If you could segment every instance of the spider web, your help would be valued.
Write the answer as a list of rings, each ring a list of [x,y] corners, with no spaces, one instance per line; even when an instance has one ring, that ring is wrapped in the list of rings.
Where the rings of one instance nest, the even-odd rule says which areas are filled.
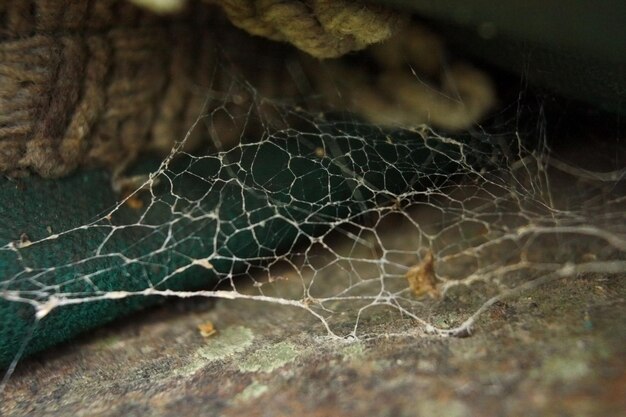
[[[367,323],[368,314],[383,307],[412,319],[412,327],[398,330],[399,336],[440,335],[468,335],[479,316],[496,302],[551,280],[595,272],[617,276],[626,272],[623,171],[598,173],[576,168],[553,157],[545,139],[530,138],[516,130],[497,136],[482,131],[454,136],[440,134],[425,126],[376,126],[342,111],[319,112],[317,97],[303,103],[266,98],[246,80],[233,80],[233,89],[209,94],[205,108],[187,135],[156,168],[141,173],[132,191],[114,207],[93,207],[92,219],[35,241],[14,241],[0,248],[0,256],[15,267],[1,280],[0,297],[11,302],[31,304],[36,324],[58,309],[100,301],[152,296],[250,299],[306,310],[319,319],[322,331],[333,337],[366,338],[384,335]],[[444,323],[434,313],[446,298],[470,290],[469,313],[452,322]],[[238,144],[227,147],[220,138],[224,117],[237,127]],[[211,132],[214,143],[198,150],[188,143],[197,131]],[[252,99],[234,114],[235,92],[244,89]],[[87,240],[81,237],[94,231],[100,238]],[[52,260],[43,253],[66,253]],[[59,274],[70,278],[59,283]]]

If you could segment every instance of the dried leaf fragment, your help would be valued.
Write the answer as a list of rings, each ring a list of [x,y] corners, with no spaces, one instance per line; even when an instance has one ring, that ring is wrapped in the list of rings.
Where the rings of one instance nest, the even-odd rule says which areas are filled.
[[[217,333],[217,331],[215,327],[211,321],[207,321],[198,325],[197,327],[201,335],[206,338],[210,337]]]
[[[440,293],[437,287],[437,279],[434,272],[434,258],[431,250],[429,251],[420,263],[410,268],[405,275],[408,281],[410,289],[416,297],[420,297],[426,294],[433,298],[440,298]]]
[[[26,248],[32,245],[32,243],[30,239],[26,233],[22,233],[19,240],[16,245],[17,249],[21,249]]]
[[[193,261],[194,266],[195,265],[198,265],[206,269],[213,269],[213,266],[208,259],[204,258],[202,259],[197,259]]]
[[[144,205],[143,201],[136,195],[131,195],[126,201],[126,203],[131,209],[136,210],[140,210]]]

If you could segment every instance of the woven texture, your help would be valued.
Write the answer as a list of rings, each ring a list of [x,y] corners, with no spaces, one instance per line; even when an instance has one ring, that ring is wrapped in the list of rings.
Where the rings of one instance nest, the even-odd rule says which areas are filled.
[[[125,2],[112,0],[82,1],[35,0],[15,2],[0,1],[0,24],[4,29],[0,35],[0,171],[12,173],[31,170],[45,177],[58,177],[66,174],[79,165],[113,165],[134,157],[140,149],[152,148],[168,150],[174,138],[180,139],[198,114],[204,98],[193,93],[194,85],[209,84],[212,51],[210,35],[211,25],[207,24],[206,9],[164,21]]]
[[[317,58],[335,58],[350,52],[363,49],[369,45],[381,42],[387,39],[408,21],[407,16],[382,6],[366,5],[359,1],[339,0],[308,0],[304,1],[264,0],[217,0],[234,24],[252,34],[279,41],[288,42]]]

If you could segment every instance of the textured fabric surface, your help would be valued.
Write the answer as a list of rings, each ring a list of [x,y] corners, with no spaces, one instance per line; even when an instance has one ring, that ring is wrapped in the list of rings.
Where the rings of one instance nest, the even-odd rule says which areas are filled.
[[[35,177],[31,177],[15,181],[4,178],[0,181],[0,246],[24,239],[37,240],[47,236],[94,220],[94,216],[115,204],[116,198],[110,186],[110,176],[103,172],[87,172],[53,182]],[[32,334],[33,339],[26,349],[25,354],[36,351],[72,337],[79,332],[105,322],[156,300],[144,298],[136,298],[112,302],[108,301],[68,307],[54,312],[37,326]],[[19,272],[24,265],[53,265],[69,261],[85,247],[92,247],[102,239],[102,233],[94,229],[77,237],[63,240],[61,245],[46,246],[44,250],[25,251],[23,260],[8,251],[0,251],[0,290],[16,286],[24,290],[36,288],[27,280],[10,283],[7,278]],[[31,305],[8,301],[3,298],[0,302],[0,366],[4,367],[13,359],[22,344],[28,342],[34,323],[34,311]],[[97,285],[103,290],[113,288],[122,281],[130,288],[139,289],[145,286],[145,271],[116,269],[116,259],[102,259],[101,268],[114,268],[112,272],[101,276]],[[61,269],[49,285],[62,285],[81,273],[80,268]],[[122,249],[131,244],[138,237],[131,235],[111,243]],[[122,210],[118,221],[129,221],[133,213],[128,210]],[[193,286],[194,281],[201,278],[197,275],[184,278],[188,286]],[[76,291],[86,290],[78,284]]]
[[[339,0],[208,0],[220,4],[234,24],[252,34],[279,41],[288,42],[317,58],[337,58],[349,52],[363,49],[369,45],[381,42],[389,38],[408,21],[408,16],[385,7],[368,4],[360,1]]]
[[[247,271],[262,259],[287,251],[320,232],[327,232],[334,221],[357,218],[365,208],[385,203],[372,198],[372,190],[382,189],[395,196],[412,189],[416,176],[449,171],[459,166],[451,163],[461,157],[458,148],[436,140],[428,144],[416,137],[397,138],[398,147],[388,142],[386,136],[370,132],[368,142],[357,136],[337,142],[338,131],[329,130],[325,135],[297,138],[274,138],[234,150],[222,157],[231,164],[222,164],[216,157],[191,161],[183,159],[170,168],[175,179],[171,185],[152,188],[158,196],[158,204],[145,205],[145,211],[124,206],[107,216],[115,202],[108,176],[100,172],[81,173],[53,182],[31,177],[15,182],[4,178],[0,184],[0,287],[8,297],[0,299],[0,365],[6,366],[32,331],[35,315],[29,304],[12,301],[10,294],[37,293],[43,286],[57,293],[99,294],[118,291],[136,291],[151,287],[162,289],[213,288],[216,272],[225,277]],[[38,322],[25,353],[31,353],[65,340],[81,331],[101,324],[156,300],[139,296],[133,298],[84,303],[57,308]],[[201,216],[196,220],[183,216],[170,226],[172,204],[178,213],[191,209],[218,216]],[[342,163],[325,163],[318,157],[317,149],[333,149]],[[141,225],[164,225],[154,230],[149,227],[123,227],[112,233],[110,225],[135,225],[141,215]],[[210,269],[189,261],[212,257]],[[167,251],[160,250],[164,233],[172,238]],[[44,242],[39,240],[78,227],[75,231]],[[106,247],[105,256],[94,256],[104,243]],[[55,268],[53,274],[38,275],[50,267]],[[141,261],[128,263],[127,258]],[[79,228],[87,223],[93,227]],[[90,280],[81,279],[89,273]],[[43,290],[42,297],[50,297]]]
[[[205,8],[165,20],[153,14],[143,12],[129,3],[117,0],[79,1],[38,0],[14,2],[2,0],[0,4],[0,157],[0,171],[15,174],[28,169],[48,178],[65,175],[80,165],[121,165],[135,156],[140,149],[152,148],[168,152],[174,140],[181,139],[202,108],[205,97],[193,93],[197,85],[208,85],[213,65],[211,58],[215,53],[210,34],[213,26]]]

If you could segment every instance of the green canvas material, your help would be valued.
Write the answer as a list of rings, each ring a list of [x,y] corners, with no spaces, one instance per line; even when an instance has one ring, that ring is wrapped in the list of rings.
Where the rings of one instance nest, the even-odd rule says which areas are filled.
[[[256,259],[283,253],[328,229],[331,222],[340,219],[356,219],[364,209],[378,203],[371,191],[384,189],[394,195],[410,189],[433,172],[451,172],[460,157],[458,147],[431,140],[427,143],[442,153],[433,153],[419,137],[398,137],[394,145],[378,132],[360,132],[367,140],[328,130],[326,134],[272,139],[231,151],[220,160],[216,156],[199,159],[180,158],[170,169],[173,189],[191,202],[178,200],[176,211],[195,210],[194,214],[212,212],[218,216],[220,231],[213,247],[218,223],[214,218],[192,220],[170,214],[172,209],[163,203],[149,205],[149,193],[142,194],[148,211],[142,224],[163,225],[156,231],[138,227],[119,230],[106,242],[104,254],[122,252],[130,259],[142,259],[142,263],[126,263],[116,255],[96,258],[84,263],[76,262],[94,255],[111,228],[91,227],[75,230],[56,239],[17,250],[0,249],[0,291],[38,291],[38,285],[59,286],[48,292],[54,294],[76,292],[86,296],[109,291],[137,291],[152,286],[161,289],[213,289],[217,274],[235,274],[249,271],[256,261],[247,262],[234,260]],[[0,181],[0,247],[16,241],[26,234],[31,242],[84,225],[106,225],[109,220],[103,218],[116,203],[117,195],[111,190],[109,174],[101,171],[79,172],[65,179],[47,180],[35,177]],[[34,309],[28,304],[0,299],[0,365],[7,366],[33,331],[25,355],[30,354],[68,339],[83,331],[158,301],[155,297],[137,296],[123,299],[82,303],[56,308],[35,326]],[[134,224],[143,212],[123,206],[110,217],[112,225]],[[192,260],[210,257],[213,270],[195,266],[163,282],[164,277]],[[173,204],[173,198],[164,182],[155,188],[163,202]],[[159,253],[164,234],[170,230],[176,243]],[[325,149],[328,156],[321,159],[315,150]],[[54,273],[40,275],[48,267],[55,267]],[[82,278],[89,273],[93,286]],[[198,200],[202,203],[194,209],[191,205]]]
[[[117,198],[112,189],[109,174],[102,171],[90,171],[76,174],[61,180],[46,180],[34,176],[17,180],[1,179],[0,184],[0,245],[3,246],[26,235],[32,242],[50,235],[48,228],[54,233],[65,231],[77,226],[90,223],[104,210],[113,207]],[[25,355],[68,339],[80,332],[111,320],[146,305],[154,303],[157,299],[139,298],[129,298],[123,300],[98,302],[61,308],[53,312],[39,323],[33,332],[32,342],[26,347]],[[58,243],[20,250],[24,260],[18,259],[15,253],[0,250],[0,290],[23,290],[34,289],[32,284],[17,277],[13,283],[8,279],[23,271],[24,266],[42,267],[60,265],[78,259],[73,259],[101,242],[103,238],[103,233],[96,228],[61,239]],[[0,298],[0,365],[5,366],[13,359],[22,343],[27,342],[34,323],[34,309],[28,304],[13,302]],[[104,291],[114,289],[121,281],[128,290],[144,289],[146,276],[151,271],[120,267],[116,259],[102,259],[84,270],[98,267],[110,271],[97,277],[97,287]],[[78,291],[90,291],[82,284],[62,285],[67,281],[73,279],[82,272],[77,266],[58,270],[47,283]],[[205,274],[194,274],[190,272],[167,284],[173,287],[195,287],[201,280],[212,279]],[[130,246],[138,237],[131,233],[110,243],[119,249]],[[132,221],[133,213],[126,208],[118,213],[116,221],[127,223]]]

